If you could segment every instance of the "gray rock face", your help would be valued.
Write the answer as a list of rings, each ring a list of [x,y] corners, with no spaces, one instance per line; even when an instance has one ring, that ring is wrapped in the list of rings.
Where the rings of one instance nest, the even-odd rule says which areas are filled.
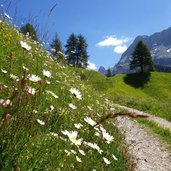
[[[113,71],[114,74],[123,73],[130,73],[129,64],[131,56],[132,53],[137,43],[141,40],[147,45],[151,52],[153,60],[155,65],[166,66],[170,67],[171,65],[171,26],[170,28],[154,34],[150,36],[140,36],[136,37],[134,41],[129,47],[122,55],[120,61],[114,66]]]
[[[103,75],[107,75],[107,71],[102,65],[98,70],[98,72],[102,73]]]

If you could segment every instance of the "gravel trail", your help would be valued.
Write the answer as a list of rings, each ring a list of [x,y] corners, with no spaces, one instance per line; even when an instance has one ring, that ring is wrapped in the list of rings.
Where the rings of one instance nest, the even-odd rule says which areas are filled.
[[[128,150],[131,155],[134,158],[136,165],[135,171],[171,171],[171,156],[169,151],[167,148],[166,144],[162,143],[158,138],[153,136],[148,133],[148,129],[143,127],[135,121],[134,121],[127,117],[117,117],[116,120],[116,125],[124,135],[125,136],[125,140],[128,145]]]
[[[162,118],[149,114],[135,109],[130,108],[125,106],[120,106],[122,105],[115,104],[115,106],[126,110],[128,111],[136,114],[146,115],[149,117],[147,119],[155,122],[160,126],[164,128],[169,129],[171,132],[171,122],[168,121]]]

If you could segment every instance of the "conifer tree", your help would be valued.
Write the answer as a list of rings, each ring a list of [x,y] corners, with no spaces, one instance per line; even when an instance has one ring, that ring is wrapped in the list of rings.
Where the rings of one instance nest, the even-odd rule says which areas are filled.
[[[73,65],[75,68],[76,66],[77,53],[77,49],[78,39],[77,37],[73,32],[69,37],[67,41],[67,44],[65,45],[66,49],[65,55],[66,54],[68,64]]]
[[[77,52],[77,67],[86,68],[88,64],[88,55],[87,50],[88,44],[86,42],[85,37],[84,39],[83,35],[80,34],[78,37]]]
[[[87,46],[88,46],[85,39],[81,34],[78,36],[76,36],[76,35],[72,33],[69,38],[68,37],[67,43],[65,47],[66,47],[66,53],[65,51],[67,58],[67,62],[75,67],[84,68],[86,68],[88,64],[88,59]]]
[[[112,69],[109,67],[107,70],[107,77],[111,77],[112,75]]]
[[[29,23],[26,24],[20,28],[21,33],[23,33],[25,35],[29,34],[29,35],[32,39],[37,41],[38,40],[36,31],[33,25]]]
[[[152,71],[154,71],[154,66],[151,55],[150,51],[146,45],[146,44],[143,43],[143,41],[139,41],[136,46],[132,54],[132,58],[130,62],[130,69],[133,69],[140,68],[141,73]]]
[[[62,44],[57,33],[56,33],[52,42],[50,45],[51,49],[51,52],[53,56],[54,57],[58,60],[64,60],[64,55],[62,47]]]

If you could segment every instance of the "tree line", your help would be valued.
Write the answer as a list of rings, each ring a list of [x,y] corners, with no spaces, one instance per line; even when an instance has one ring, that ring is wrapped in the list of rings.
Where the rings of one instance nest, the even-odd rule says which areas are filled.
[[[86,40],[82,34],[76,35],[73,33],[70,35],[67,41],[65,47],[65,51],[62,47],[62,44],[60,39],[57,33],[56,33],[51,43],[50,44],[50,51],[52,55],[56,61],[61,62],[59,61],[65,62],[69,65],[74,67],[81,68],[87,68],[88,62],[88,54],[87,49],[88,45]],[[33,40],[38,41],[38,37],[36,33],[36,31],[33,25],[29,23],[26,24],[20,28],[20,32],[28,36],[33,39]]]

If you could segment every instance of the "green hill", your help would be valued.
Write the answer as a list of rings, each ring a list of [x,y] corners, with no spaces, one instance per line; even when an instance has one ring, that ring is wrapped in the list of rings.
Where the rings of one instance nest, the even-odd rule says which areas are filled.
[[[57,170],[113,170],[119,171],[128,170],[130,163],[129,158],[126,154],[125,146],[122,143],[122,138],[113,124],[110,120],[93,129],[92,126],[99,118],[110,111],[111,105],[106,97],[104,98],[96,91],[92,87],[88,82],[84,80],[91,73],[90,77],[96,80],[93,84],[104,82],[105,84],[106,78],[101,75],[98,79],[94,74],[97,73],[72,68],[62,63],[58,63],[48,55],[39,43],[34,41],[27,37],[25,37],[16,30],[12,29],[8,24],[2,22],[0,25],[0,170],[40,170],[44,171]]]
[[[99,73],[95,72],[88,72],[90,73],[85,73],[85,80],[89,80],[89,82],[94,88],[105,96],[106,96],[115,103],[116,103],[139,109],[167,119],[167,120],[171,121],[171,73],[165,73],[155,72],[143,74],[132,74],[126,75],[122,74],[107,78]]]

